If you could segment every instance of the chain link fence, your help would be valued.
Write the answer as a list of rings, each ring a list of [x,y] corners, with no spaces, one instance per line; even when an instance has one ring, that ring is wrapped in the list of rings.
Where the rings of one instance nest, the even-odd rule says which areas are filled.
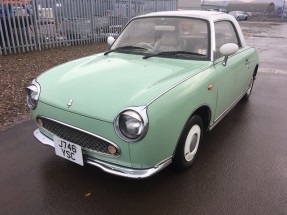
[[[0,34],[0,55],[14,54],[59,47],[92,43],[105,41],[108,36],[112,36],[117,37],[121,30],[132,17],[139,15],[157,11],[177,10],[177,0],[0,0],[0,19],[1,23]]]

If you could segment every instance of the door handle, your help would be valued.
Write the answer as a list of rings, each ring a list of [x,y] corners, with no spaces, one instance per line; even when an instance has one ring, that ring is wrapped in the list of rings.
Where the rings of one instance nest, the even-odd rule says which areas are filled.
[[[249,71],[250,63],[249,59],[246,59],[245,64]]]

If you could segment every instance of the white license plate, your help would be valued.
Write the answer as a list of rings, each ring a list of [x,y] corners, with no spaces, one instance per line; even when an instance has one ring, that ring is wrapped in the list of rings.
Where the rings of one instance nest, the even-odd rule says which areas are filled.
[[[73,162],[83,166],[83,158],[81,146],[78,145],[60,138],[56,136],[54,136],[55,153],[59,156]]]

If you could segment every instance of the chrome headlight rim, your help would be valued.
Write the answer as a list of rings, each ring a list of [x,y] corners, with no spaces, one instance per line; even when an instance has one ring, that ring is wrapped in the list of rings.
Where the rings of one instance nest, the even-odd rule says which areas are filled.
[[[36,109],[38,102],[40,94],[40,88],[41,90],[39,83],[34,79],[31,84],[27,87],[26,88],[26,102],[29,108],[32,110]],[[36,94],[35,96],[34,94],[34,98],[33,100],[31,96],[32,92]]]
[[[127,142],[138,142],[144,138],[148,130],[148,123],[147,108],[144,106],[140,106],[142,107],[130,107],[126,108],[120,112],[117,116],[114,121],[114,128],[117,135],[123,140]],[[120,127],[120,118],[124,113],[128,113],[126,112],[131,112],[138,115],[142,123],[143,128],[141,133],[138,137],[134,138],[130,138],[123,134],[122,130]],[[128,115],[131,117],[133,116]]]

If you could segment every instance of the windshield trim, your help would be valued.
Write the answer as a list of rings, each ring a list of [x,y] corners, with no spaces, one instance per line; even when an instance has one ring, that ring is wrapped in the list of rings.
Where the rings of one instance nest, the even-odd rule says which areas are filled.
[[[184,51],[164,51],[160,52],[157,52],[149,54],[144,56],[143,59],[147,59],[152,57],[163,56],[176,56],[177,58],[182,55],[183,56],[196,56],[206,58],[206,55],[201,54],[192,52]]]

